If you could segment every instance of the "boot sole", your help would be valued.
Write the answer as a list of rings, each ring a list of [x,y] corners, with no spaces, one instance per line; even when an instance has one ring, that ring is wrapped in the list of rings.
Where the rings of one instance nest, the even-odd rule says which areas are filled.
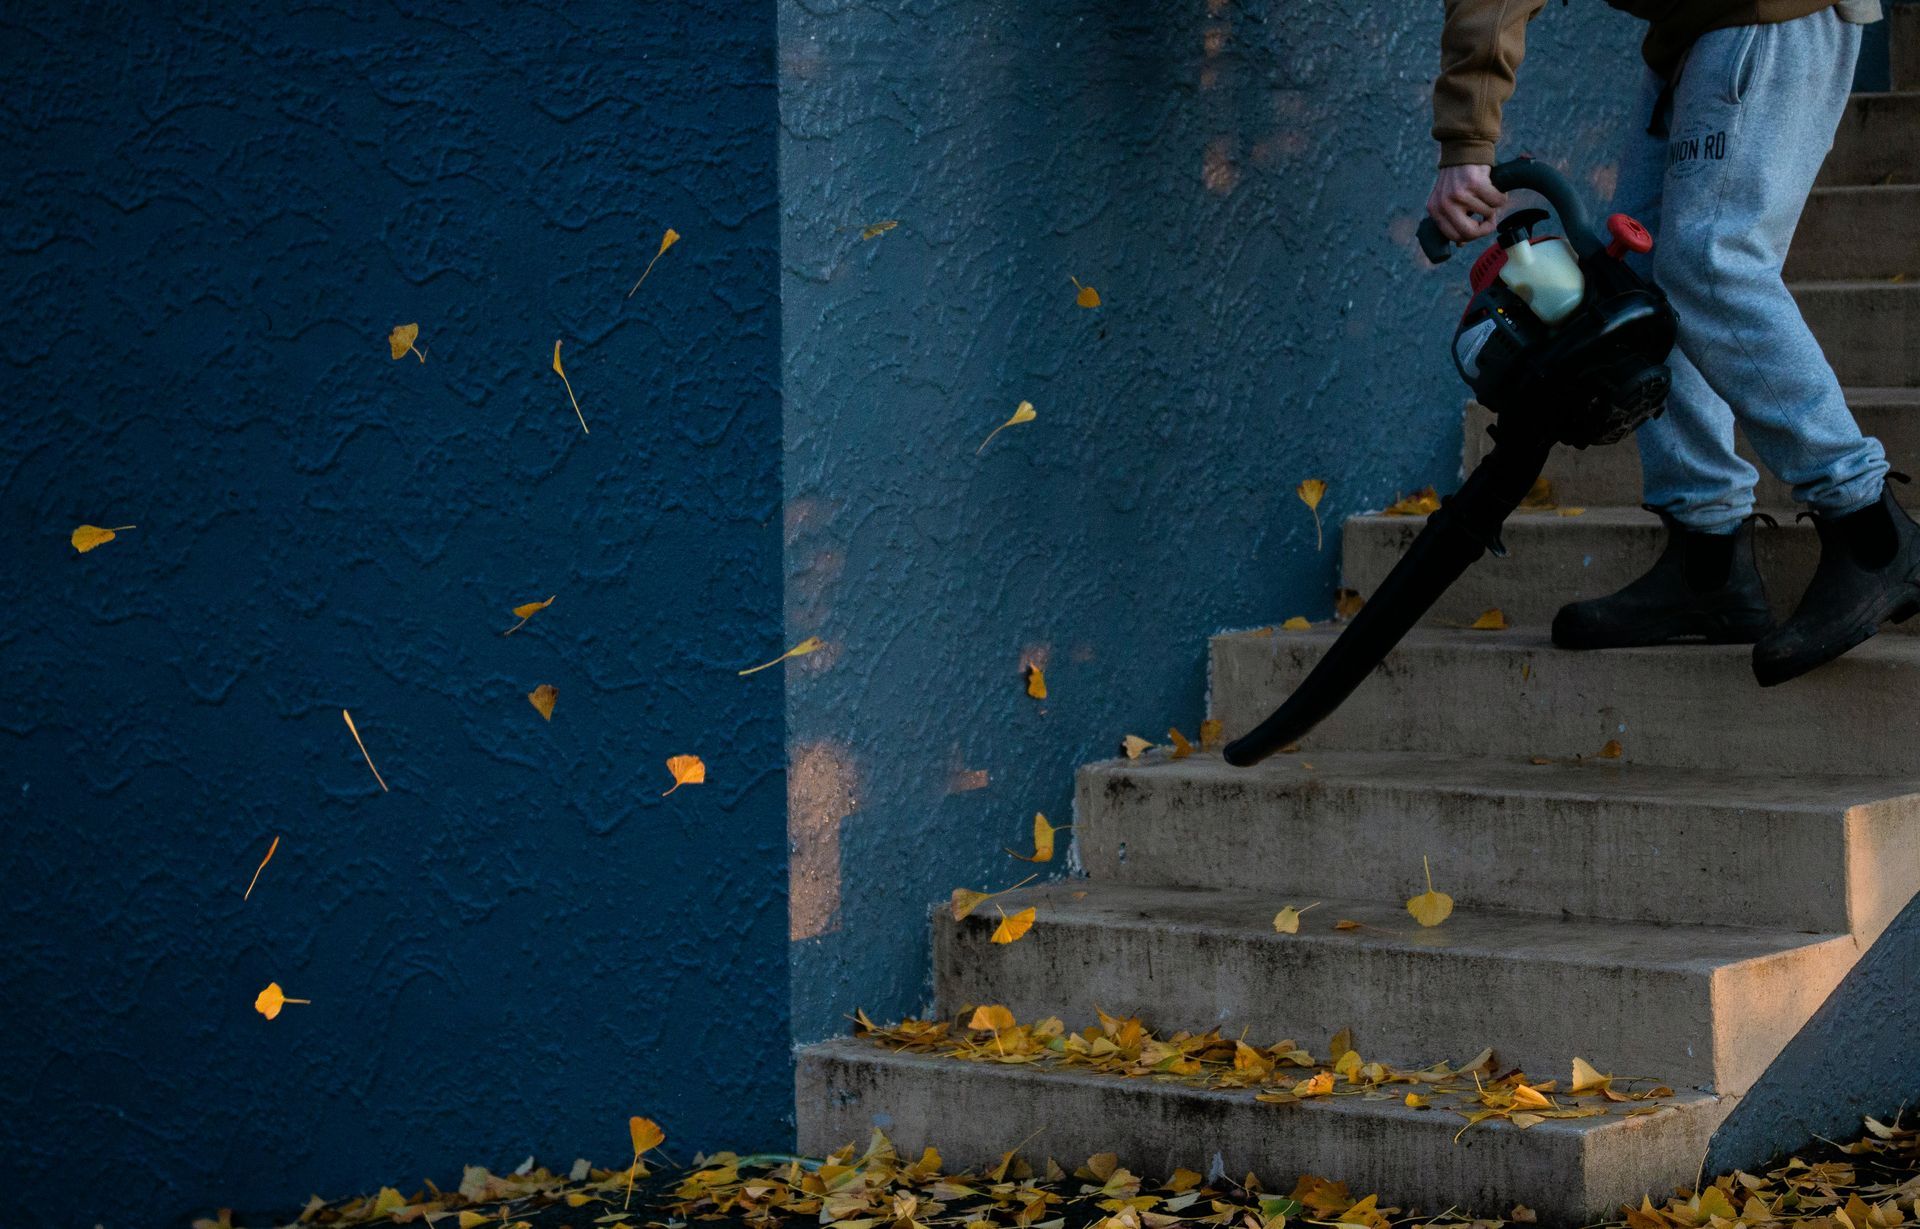
[[[1761,687],[1773,687],[1797,678],[1835,660],[1877,635],[1884,623],[1903,623],[1920,612],[1920,582],[1910,580],[1903,585],[1904,595],[1892,603],[1889,609],[1870,622],[1857,623],[1836,645],[1824,647],[1816,654],[1779,661],[1754,657],[1752,665],[1756,679]]]
[[[1557,630],[1552,639],[1556,647],[1571,651],[1593,651],[1614,648],[1629,648],[1692,644],[1699,645],[1755,644],[1772,629],[1771,621],[1763,625],[1748,627],[1728,626],[1723,619],[1694,617],[1657,624],[1643,634],[1625,637],[1564,642]],[[1912,613],[1920,612],[1920,603],[1916,603]]]

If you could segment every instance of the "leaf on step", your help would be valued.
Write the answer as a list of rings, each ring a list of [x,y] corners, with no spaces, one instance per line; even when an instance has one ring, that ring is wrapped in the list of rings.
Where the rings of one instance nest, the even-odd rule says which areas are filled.
[[[1173,747],[1169,757],[1176,760],[1186,758],[1193,754],[1194,748],[1187,738],[1176,728],[1169,728],[1168,735]]]
[[[1620,759],[1624,751],[1618,740],[1611,739],[1596,754],[1596,758],[1605,759]]]
[[[1427,891],[1407,901],[1406,909],[1423,928],[1437,926],[1446,920],[1453,910],[1453,900],[1449,895],[1435,891],[1432,886],[1430,863],[1424,855],[1422,864],[1425,868],[1428,887]]]
[[[1290,934],[1298,934],[1302,915],[1307,911],[1317,906],[1320,902],[1316,902],[1307,906],[1297,908],[1290,905],[1282,908],[1273,918],[1273,927],[1276,932]]]
[[[1357,921],[1349,919],[1342,919],[1335,923],[1333,929],[1340,931],[1346,931],[1355,930],[1361,928],[1363,924]]]
[[[1150,742],[1135,735],[1129,734],[1122,739],[1123,751],[1128,759],[1138,759],[1143,752],[1153,746]]]
[[[1403,1103],[1406,1107],[1416,1109],[1425,1109],[1430,1107],[1430,1099],[1423,1095],[1410,1092],[1404,1096]]]
[[[1528,493],[1521,501],[1518,506],[1523,509],[1534,510],[1549,510],[1555,507],[1551,481],[1543,476],[1535,480]]]
[[[1429,515],[1438,510],[1440,506],[1440,500],[1433,487],[1428,486],[1413,494],[1398,499],[1384,509],[1382,514],[1392,516],[1418,516]]]
[[[1025,689],[1028,696],[1035,699],[1043,700],[1048,698],[1048,691],[1043,669],[1038,665],[1030,664],[1024,667],[1026,682]]]
[[[1332,1092],[1335,1077],[1333,1071],[1321,1071],[1315,1075],[1296,1084],[1292,1091],[1294,1096],[1304,1098],[1327,1095]]]
[[[1512,1222],[1523,1223],[1537,1223],[1538,1216],[1535,1210],[1523,1204],[1516,1204],[1510,1211],[1507,1219]]]
[[[1037,418],[1037,412],[1030,401],[1021,400],[1010,418],[999,426],[995,428],[976,450],[976,455],[980,454],[991,440],[1002,431],[1012,426],[1032,421]]]
[[[1343,619],[1349,619],[1356,615],[1365,605],[1365,600],[1358,590],[1347,588],[1338,588],[1335,595],[1334,606],[1336,617]]]
[[[1312,625],[1305,617],[1295,616],[1285,620],[1281,626],[1282,630],[1289,631],[1304,631],[1311,630]]]
[[[980,904],[1011,891],[1032,881],[1037,875],[1029,875],[1010,887],[996,892],[983,892],[962,888],[953,889],[951,896],[950,910],[954,921],[962,921],[978,908]]]
[[[1010,944],[1025,936],[1034,924],[1036,917],[1036,907],[1030,906],[1011,915],[1002,914],[1001,920],[991,936],[991,942],[998,944]]]
[[[1544,766],[1553,764],[1555,761],[1549,757],[1539,756],[1530,757],[1529,763],[1536,766]]]
[[[1223,735],[1223,722],[1217,719],[1210,718],[1203,721],[1200,726],[1201,750],[1211,750],[1217,748],[1221,743]]]
[[[1512,1103],[1517,1106],[1535,1109],[1552,1109],[1552,1102],[1537,1089],[1522,1082],[1513,1087]]]
[[[978,1031],[999,1031],[1010,1030],[1015,1027],[1015,1018],[1009,1009],[1002,1005],[982,1005],[976,1007],[969,1020],[968,1028]]]
[[[1506,630],[1509,626],[1501,609],[1497,607],[1491,607],[1486,610],[1468,627],[1472,630]]]
[[[1573,517],[1583,515],[1586,510],[1585,507],[1577,506],[1557,508],[1557,515],[1564,517]]]
[[[1572,1073],[1569,1086],[1572,1093],[1577,1094],[1593,1093],[1615,1101],[1626,1100],[1622,1096],[1612,1091],[1612,1076],[1602,1074],[1584,1059],[1576,1056],[1572,1063]]]
[[[1308,478],[1297,485],[1296,494],[1312,513],[1316,531],[1316,552],[1323,548],[1322,524],[1318,514],[1318,508],[1327,488],[1326,481],[1316,478]]]

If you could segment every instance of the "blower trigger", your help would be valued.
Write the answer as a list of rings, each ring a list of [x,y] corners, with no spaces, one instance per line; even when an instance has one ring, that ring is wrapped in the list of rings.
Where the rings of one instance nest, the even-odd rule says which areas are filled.
[[[1644,254],[1653,248],[1653,240],[1650,234],[1640,222],[1625,213],[1614,213],[1608,217],[1606,225],[1613,238],[1606,248],[1606,254],[1615,259],[1621,259],[1626,251]]]

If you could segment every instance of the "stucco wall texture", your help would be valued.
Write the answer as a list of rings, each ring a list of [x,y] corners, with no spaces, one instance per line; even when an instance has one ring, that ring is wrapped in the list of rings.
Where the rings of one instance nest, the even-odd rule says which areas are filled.
[[[1329,613],[1343,517],[1424,485],[1457,482],[1463,396],[1446,349],[1466,292],[1464,266],[1427,269],[1412,237],[1436,163],[1427,117],[1442,6],[1409,4],[1359,16],[1348,6],[1205,0],[1143,5],[1074,0],[888,4],[787,0],[781,4],[781,180],[788,639],[820,634],[830,649],[794,663],[789,678],[795,1028],[802,1041],[843,1030],[854,1007],[889,1017],[922,1009],[929,995],[927,909],[957,886],[1000,888],[1028,870],[1001,850],[1026,848],[1034,810],[1067,823],[1074,765],[1111,754],[1123,733],[1163,741],[1169,724],[1194,737],[1203,712],[1204,638],[1219,628]],[[1537,21],[1503,151],[1548,157],[1605,200],[1628,103],[1616,83],[1637,78],[1638,24],[1602,5],[1551,6]],[[1308,476],[1327,479],[1324,548],[1294,486]],[[1039,416],[974,449],[1025,398]],[[1043,664],[1051,696],[1028,698],[1020,669]],[[1098,289],[1103,307],[1079,310],[1070,276]],[[860,229],[890,219],[898,228],[864,241]]]
[[[1,723],[0,1116],[11,1212],[44,1224],[173,1225],[219,1205],[274,1210],[384,1184],[458,1181],[460,1164],[625,1163],[628,1114],[657,1117],[682,1160],[700,1146],[777,1147],[789,1138],[783,731],[780,672],[734,673],[781,650],[774,9],[719,3],[342,3],[290,5],[11,5],[0,17],[0,272],[5,411],[0,417],[0,493],[9,540],[0,646],[9,692]],[[668,755],[703,755],[710,779],[663,799]],[[66,539],[80,522],[139,527],[83,556]],[[251,1005],[270,980],[311,1001],[266,1022]],[[387,331],[417,320],[426,361],[389,358]],[[592,433],[584,436],[550,363],[556,337]],[[630,300],[623,297],[670,225],[684,236]],[[391,792],[377,787],[339,714],[349,707]],[[541,682],[560,692],[551,725],[523,697]],[[512,638],[510,606],[557,596]],[[246,881],[276,834],[282,845],[245,904]]]

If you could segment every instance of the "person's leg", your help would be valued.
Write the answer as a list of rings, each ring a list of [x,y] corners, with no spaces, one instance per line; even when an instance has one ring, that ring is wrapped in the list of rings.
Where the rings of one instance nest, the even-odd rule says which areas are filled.
[[[1828,9],[1789,22],[1711,30],[1695,42],[1674,89],[1654,271],[1680,315],[1679,346],[1692,372],[1728,403],[1761,460],[1816,510],[1838,516],[1876,502],[1888,466],[1879,441],[1863,436],[1846,405],[1837,379],[1780,276],[1791,237],[1849,96],[1861,29]],[[1654,454],[1648,469],[1649,501],[1660,499],[1684,522],[1708,529],[1716,519],[1729,527],[1751,507],[1713,496],[1730,475],[1720,433],[1697,414],[1681,414],[1642,430],[1643,455]]]
[[[1728,535],[1751,513],[1756,470],[1735,451],[1734,410],[1712,388],[1682,350],[1676,349],[1667,360],[1673,381],[1664,413],[1639,427],[1636,436],[1642,468],[1644,502],[1681,529]],[[1643,66],[1644,78],[1621,157],[1612,208],[1637,219],[1655,236],[1655,253],[1661,249],[1663,190],[1668,161],[1669,115],[1661,104],[1665,81]],[[1654,276],[1653,255],[1633,255],[1628,260],[1643,276]]]

